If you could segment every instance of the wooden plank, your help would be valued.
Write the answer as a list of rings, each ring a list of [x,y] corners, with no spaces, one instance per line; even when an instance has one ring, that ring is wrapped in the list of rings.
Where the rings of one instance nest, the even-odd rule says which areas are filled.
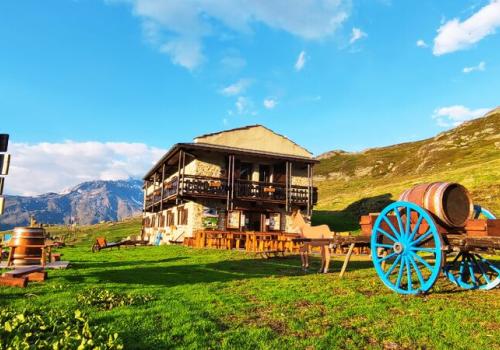
[[[46,264],[44,268],[47,269],[65,269],[69,267],[70,263],[69,261],[54,261],[56,262],[51,262]],[[14,266],[8,266],[7,262],[0,262],[0,268],[17,268]],[[32,265],[30,266],[37,267],[42,267],[42,266],[38,264],[36,265]],[[19,268],[21,267],[16,267]]]
[[[3,286],[8,286],[24,288],[26,287],[28,283],[28,279],[25,277],[17,277],[17,278],[6,276],[4,277],[0,277],[0,285]]]
[[[29,282],[42,282],[46,280],[47,278],[47,272],[43,271],[39,272],[34,272],[27,275],[27,278]]]
[[[339,277],[342,278],[345,273],[346,270],[354,249],[355,245],[356,244],[352,243],[351,244],[349,247],[349,249],[344,261],[343,265],[340,272]]]
[[[44,269],[40,266],[28,266],[26,267],[19,267],[13,270],[9,271],[6,272],[2,274],[2,277],[9,276],[7,277],[12,277],[14,278],[23,276],[32,273],[36,272],[40,272]]]

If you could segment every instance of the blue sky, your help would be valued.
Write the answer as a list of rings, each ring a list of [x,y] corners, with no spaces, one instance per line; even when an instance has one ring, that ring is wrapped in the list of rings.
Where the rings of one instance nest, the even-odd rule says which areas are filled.
[[[66,147],[70,153],[90,140],[99,145],[138,143],[143,148],[147,165],[173,143],[190,140],[198,134],[256,123],[263,124],[287,136],[317,154],[333,149],[359,150],[429,137],[464,120],[476,117],[500,103],[500,1],[451,1],[329,0],[289,1],[211,0],[175,1],[148,0],[8,1],[0,2],[0,131],[10,133],[14,144],[13,167],[27,175],[40,161],[40,148],[57,163],[57,152]],[[77,180],[58,179],[44,190],[71,184]],[[136,175],[145,170],[142,164],[135,174],[122,169],[110,178]],[[123,152],[113,153],[119,162],[134,166]],[[16,165],[16,151],[34,159]],[[97,170],[81,178],[109,178]],[[13,193],[35,193],[14,188]]]

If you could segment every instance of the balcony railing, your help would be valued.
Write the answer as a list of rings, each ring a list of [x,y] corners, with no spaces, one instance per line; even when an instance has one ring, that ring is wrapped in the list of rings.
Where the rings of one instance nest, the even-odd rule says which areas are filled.
[[[274,201],[286,201],[286,186],[283,184],[274,183],[258,182],[243,180],[237,180],[235,188],[235,197],[243,199],[255,200]]]
[[[178,191],[179,183],[179,179],[175,178],[163,185],[163,200],[173,198],[179,193],[180,195],[187,196],[211,198],[226,198],[230,190],[230,186],[227,178],[223,178],[203,176],[185,175]],[[243,200],[273,202],[276,203],[285,203],[287,196],[285,184],[242,180],[235,180],[234,185],[234,198]],[[298,205],[306,205],[309,197],[309,188],[306,186],[298,186],[292,185],[288,193],[290,203]],[[158,185],[158,189],[152,194],[146,197],[146,208],[161,202],[161,189]],[[317,201],[317,189],[313,186],[312,201],[314,205]]]

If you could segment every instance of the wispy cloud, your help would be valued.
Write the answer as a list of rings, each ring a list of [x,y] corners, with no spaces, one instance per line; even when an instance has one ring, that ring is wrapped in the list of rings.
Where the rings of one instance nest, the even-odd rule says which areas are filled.
[[[295,70],[298,71],[302,70],[305,64],[307,59],[306,57],[306,53],[305,51],[301,51],[298,56],[294,66]]]
[[[254,104],[251,98],[242,96],[239,96],[235,102],[235,106],[237,114],[242,115],[255,115],[257,114],[255,110],[254,109]]]
[[[266,109],[272,109],[276,107],[277,103],[278,103],[276,99],[270,98],[266,98],[268,99],[264,99],[263,104]]]
[[[227,96],[231,96],[238,95],[245,92],[248,87],[252,84],[252,80],[250,79],[241,79],[236,82],[228,86],[221,89],[220,93]]]
[[[142,143],[110,142],[79,142],[68,141],[61,143],[39,143],[35,144],[21,143],[11,143],[10,150],[12,157],[10,172],[5,188],[6,192],[11,194],[34,195],[49,192],[57,192],[85,181],[96,180],[118,180],[133,177],[142,177],[151,166],[164,154],[165,150],[148,146]]]
[[[363,38],[369,36],[359,28],[354,27],[352,30],[350,39],[349,43],[352,44],[357,41]]]
[[[428,45],[424,40],[420,39],[416,42],[417,47],[426,48],[428,47]]]
[[[248,34],[252,32],[252,26],[256,24],[262,24],[269,27],[287,32],[302,39],[311,40],[321,39],[333,35],[339,26],[349,17],[351,6],[351,0],[319,0],[259,1],[237,0],[227,1],[187,0],[109,0],[108,3],[123,3],[131,6],[133,14],[141,18],[146,37],[163,52],[169,55],[174,63],[191,70],[199,66],[205,60],[202,42],[205,37],[221,37],[221,32],[240,33]]]
[[[446,22],[438,29],[438,35],[435,37],[433,51],[434,55],[441,55],[461,50],[467,49],[487,36],[495,33],[497,27],[500,27],[500,0],[493,0],[488,4],[481,8],[471,16],[462,22],[456,18]]]
[[[437,124],[442,127],[453,127],[457,126],[461,124],[465,121],[477,118],[482,116],[488,112],[491,108],[470,109],[462,105],[453,105],[451,106],[443,107],[435,109],[432,118],[436,120]]]
[[[467,73],[466,74],[476,71],[485,71],[486,67],[486,63],[483,61],[481,61],[478,65],[474,66],[466,67],[463,68],[463,73]]]

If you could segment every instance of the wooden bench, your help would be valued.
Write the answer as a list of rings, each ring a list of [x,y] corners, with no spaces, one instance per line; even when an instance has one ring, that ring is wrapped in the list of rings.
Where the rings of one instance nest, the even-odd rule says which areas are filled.
[[[47,272],[44,271],[43,267],[39,266],[28,266],[19,268],[3,273],[0,279],[0,285],[7,286],[12,286],[24,288],[27,286],[28,282],[39,281],[45,281],[47,277]]]

